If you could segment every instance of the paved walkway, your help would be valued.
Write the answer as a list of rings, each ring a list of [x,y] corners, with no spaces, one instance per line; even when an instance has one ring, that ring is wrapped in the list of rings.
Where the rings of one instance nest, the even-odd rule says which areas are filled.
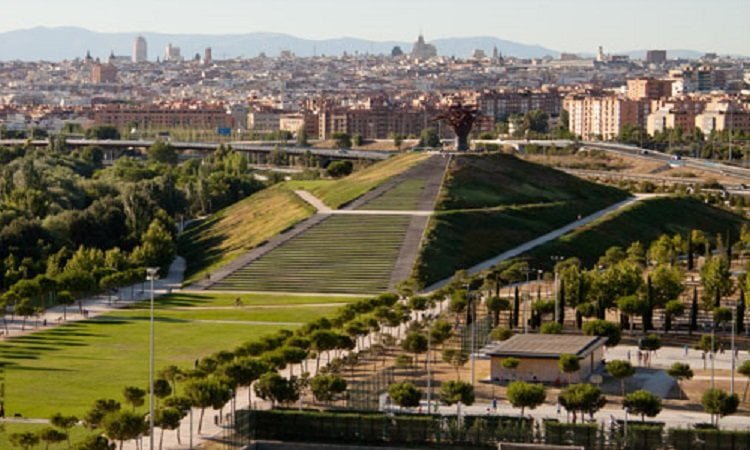
[[[610,206],[597,212],[578,220],[525,243],[502,253],[492,258],[482,262],[472,267],[467,270],[468,275],[473,275],[489,268],[505,260],[516,257],[530,250],[543,244],[558,238],[576,229],[584,226],[604,216],[619,210],[626,208],[639,201],[660,196],[662,194],[636,194],[635,196]],[[426,292],[431,292],[441,288],[450,283],[453,277],[450,277],[435,283],[424,290]]]
[[[6,318],[6,325],[2,331],[4,337],[13,337],[23,335],[64,324],[98,316],[150,298],[150,285],[147,281],[130,286],[119,288],[112,296],[99,295],[86,298],[81,300],[81,308],[77,305],[65,307],[57,306],[48,309],[38,317],[26,320],[25,326],[22,320],[17,316],[12,320]],[[154,290],[155,296],[160,296],[179,288],[183,278],[185,267],[185,260],[181,257],[177,257],[172,264],[167,277],[156,280],[154,284]]]

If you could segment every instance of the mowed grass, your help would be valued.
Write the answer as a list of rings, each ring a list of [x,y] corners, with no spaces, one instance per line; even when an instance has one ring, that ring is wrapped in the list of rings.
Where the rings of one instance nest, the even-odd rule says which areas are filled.
[[[190,228],[180,236],[178,253],[187,260],[186,285],[204,277],[206,273],[224,265],[236,257],[248,251],[313,214],[315,210],[282,184],[268,188],[218,212],[209,218]]]
[[[306,232],[232,274],[213,286],[212,290],[340,293],[349,294],[371,294],[380,293],[388,289],[392,270],[401,248],[404,237],[411,218],[407,216],[359,216],[340,215],[332,216]]]
[[[562,237],[534,249],[523,256],[530,258],[533,267],[551,267],[550,256],[559,255],[570,257],[578,257],[586,267],[593,266],[601,255],[611,246],[619,246],[625,249],[633,242],[640,241],[646,247],[663,233],[671,235],[679,233],[685,237],[690,230],[697,229],[702,230],[712,239],[718,232],[725,236],[730,229],[735,239],[739,234],[740,226],[747,221],[738,215],[706,204],[696,199],[685,197],[663,197],[640,201],[612,215],[604,217]]]
[[[291,295],[267,293],[246,293],[236,294],[213,292],[209,294],[193,292],[181,292],[162,297],[154,307],[159,308],[214,307],[235,307],[238,298],[243,306],[277,306],[318,304],[349,303],[364,299],[364,297],[338,296]]]
[[[522,160],[511,155],[497,153],[485,155],[461,155],[452,159],[437,209],[442,210],[474,209],[504,206],[604,198],[608,198],[614,203],[625,198],[627,194],[615,188],[590,182],[557,170]]]
[[[415,279],[426,286],[451,276],[458,270],[468,268],[540,236],[627,198],[626,192],[584,180],[550,168],[530,163],[506,154],[462,155],[453,158],[446,181],[442,188],[436,214],[431,219],[414,273]]]
[[[378,186],[392,177],[401,174],[418,163],[427,159],[429,155],[422,153],[406,153],[397,155],[387,160],[381,161],[339,180],[325,180],[290,182],[289,186],[296,189],[304,189],[309,191],[331,208],[339,208]]]
[[[131,309],[126,309],[85,321],[69,324],[0,342],[0,361],[6,364],[6,415],[21,413],[24,417],[47,418],[57,411],[81,416],[97,398],[114,398],[122,401],[122,389],[128,385],[146,387],[148,374],[148,346],[149,315],[145,301]],[[221,350],[231,350],[240,344],[283,329],[294,329],[295,325],[333,312],[337,306],[295,308],[289,306],[304,299],[299,297],[266,296],[265,308],[253,310],[251,306],[227,308],[227,301],[237,296],[219,296],[215,304],[211,303],[212,294],[186,296],[178,295],[157,300],[158,308],[155,315],[156,369],[172,364],[190,368],[196,359]],[[200,302],[201,307],[175,306],[179,302]],[[261,297],[253,297],[255,306],[262,306]],[[317,302],[319,298],[304,301]]]
[[[362,210],[397,210],[401,211],[417,209],[425,187],[425,180],[418,178],[416,179],[407,179],[359,208]]]

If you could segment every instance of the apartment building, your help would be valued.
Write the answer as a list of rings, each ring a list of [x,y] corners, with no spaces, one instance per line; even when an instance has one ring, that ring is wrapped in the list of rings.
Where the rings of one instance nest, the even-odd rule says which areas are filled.
[[[498,121],[506,120],[508,116],[515,114],[524,114],[532,110],[540,110],[551,116],[559,116],[562,106],[562,98],[559,92],[555,89],[545,90],[524,90],[507,90],[485,91],[477,96],[475,102],[483,116],[491,117]]]
[[[642,100],[635,100],[614,95],[570,95],[563,100],[563,108],[569,112],[569,131],[587,140],[599,139],[610,140],[618,136],[622,127],[629,124],[639,126],[643,126],[649,110],[649,103]]]
[[[130,105],[106,105],[96,109],[93,114],[95,125],[111,125],[121,129],[134,127],[141,130],[163,130],[189,128],[206,130],[233,126],[234,119],[227,112],[224,107],[209,105],[173,105],[169,106],[153,105],[134,106]]]

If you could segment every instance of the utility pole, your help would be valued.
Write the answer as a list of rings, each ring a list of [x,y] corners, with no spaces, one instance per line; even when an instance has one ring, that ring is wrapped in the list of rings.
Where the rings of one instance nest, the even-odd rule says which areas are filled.
[[[736,323],[736,304],[732,309],[732,319],[731,342],[731,352],[730,356],[731,360],[730,390],[730,394],[734,395],[735,391],[735,369],[736,365],[735,354],[735,345]]]
[[[150,304],[149,351],[149,432],[150,450],[155,450],[154,441],[154,356],[154,339],[154,283],[158,272],[158,268],[146,268],[147,278],[151,283]]]

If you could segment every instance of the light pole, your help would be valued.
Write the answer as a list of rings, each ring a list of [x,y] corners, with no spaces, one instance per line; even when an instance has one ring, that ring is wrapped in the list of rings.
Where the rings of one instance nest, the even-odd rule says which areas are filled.
[[[146,268],[147,278],[151,283],[150,307],[149,346],[149,432],[150,450],[154,450],[154,364],[154,283],[157,277],[158,267]]]
[[[560,314],[559,295],[559,273],[557,269],[557,263],[558,263],[564,260],[564,256],[554,256],[554,255],[549,258],[555,263],[554,272],[554,300],[555,298],[554,320],[559,323]]]
[[[735,357],[735,345],[736,323],[736,304],[732,309],[732,318],[731,341],[731,348],[730,352],[731,364],[730,387],[730,394],[734,396],[735,388],[735,368],[736,364]]]

